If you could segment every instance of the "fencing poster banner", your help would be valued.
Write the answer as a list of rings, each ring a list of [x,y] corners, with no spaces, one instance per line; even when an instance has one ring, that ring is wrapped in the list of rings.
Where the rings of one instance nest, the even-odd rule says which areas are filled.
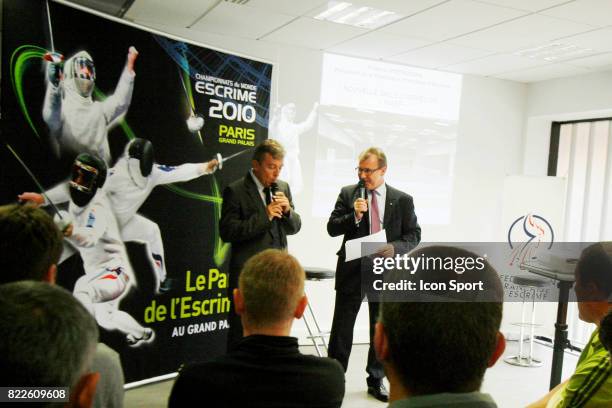
[[[40,202],[51,215],[73,227],[67,230],[57,283],[72,291],[94,315],[100,327],[101,341],[120,353],[127,383],[175,372],[181,364],[209,358],[224,352],[227,327],[226,316],[231,299],[227,292],[227,264],[230,248],[219,237],[218,226],[223,186],[247,174],[253,147],[267,136],[272,65],[173,39],[58,3],[33,0],[3,0],[2,43],[0,205],[18,202],[18,196]]]

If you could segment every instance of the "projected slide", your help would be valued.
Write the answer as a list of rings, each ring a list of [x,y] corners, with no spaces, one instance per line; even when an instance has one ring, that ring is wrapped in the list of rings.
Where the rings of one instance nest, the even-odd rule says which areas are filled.
[[[388,183],[414,196],[420,224],[449,224],[461,88],[461,75],[335,55],[324,54],[320,106],[318,110],[318,134],[314,180],[313,217],[329,217],[340,187],[357,181],[356,158],[361,151],[370,146],[381,147],[388,155],[389,166],[386,178]]]

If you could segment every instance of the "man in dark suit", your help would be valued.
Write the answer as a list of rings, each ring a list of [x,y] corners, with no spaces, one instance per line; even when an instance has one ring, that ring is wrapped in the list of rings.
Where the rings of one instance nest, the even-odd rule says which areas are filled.
[[[330,236],[344,235],[342,246],[339,251],[336,272],[336,299],[329,346],[329,356],[338,360],[346,371],[352,346],[354,324],[363,299],[362,288],[361,258],[345,262],[345,245],[346,241],[385,230],[388,244],[379,251],[378,256],[390,257],[408,252],[420,242],[421,232],[414,210],[413,200],[411,196],[385,184],[384,179],[387,167],[386,156],[380,148],[370,147],[359,156],[358,175],[367,191],[367,198],[360,198],[358,184],[343,187],[327,224],[327,229]],[[388,393],[382,382],[384,375],[382,364],[377,360],[373,346],[373,337],[379,306],[378,302],[369,301],[370,345],[366,370],[368,374],[367,381],[369,394],[382,401],[388,401]]]
[[[287,183],[277,179],[282,168],[285,151],[276,140],[269,139],[264,141],[255,148],[252,161],[252,168],[246,176],[230,184],[224,191],[221,217],[219,223],[220,235],[223,240],[232,244],[232,252],[229,269],[229,293],[238,286],[239,275],[243,265],[253,255],[270,248],[283,249],[287,247],[287,236],[297,233],[301,227],[300,215],[294,211],[290,189]],[[233,302],[228,317],[230,326],[227,339],[228,351],[242,339],[242,329],[240,319],[236,314]]]
[[[336,408],[341,406],[345,391],[345,382],[343,370],[339,363],[332,359],[300,354],[297,339],[289,336],[293,321],[302,317],[307,303],[304,288],[305,272],[296,259],[284,251],[268,249],[250,258],[245,265],[240,276],[239,287],[233,293],[237,311],[241,316],[245,336],[231,352],[210,361],[188,365],[182,368],[172,390],[169,401],[169,408],[195,406],[194,401],[202,400],[202,405],[213,407],[231,407]]]

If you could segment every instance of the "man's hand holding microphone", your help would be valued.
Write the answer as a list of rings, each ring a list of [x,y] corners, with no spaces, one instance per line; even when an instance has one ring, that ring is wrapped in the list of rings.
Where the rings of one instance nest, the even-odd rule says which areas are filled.
[[[283,192],[278,190],[278,186],[276,183],[272,183],[270,187],[270,191],[272,196],[272,201],[267,205],[266,210],[269,220],[271,221],[275,218],[281,219],[284,215],[288,215],[291,209],[290,203],[287,197]]]
[[[368,210],[367,193],[365,188],[365,184],[363,180],[360,180],[358,184],[358,197],[354,203],[354,210],[356,222],[360,222],[365,212],[369,211]]]

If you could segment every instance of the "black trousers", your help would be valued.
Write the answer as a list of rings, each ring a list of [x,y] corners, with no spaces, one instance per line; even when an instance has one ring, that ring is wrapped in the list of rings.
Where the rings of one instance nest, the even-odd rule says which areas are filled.
[[[353,334],[355,321],[363,300],[361,293],[357,294],[336,291],[335,307],[329,344],[329,356],[339,361],[346,372],[353,342]],[[368,386],[378,385],[384,376],[384,372],[382,364],[376,357],[373,340],[374,336],[375,325],[378,317],[379,302],[368,302],[370,330],[369,329],[370,341],[366,371],[368,373],[367,382]]]

